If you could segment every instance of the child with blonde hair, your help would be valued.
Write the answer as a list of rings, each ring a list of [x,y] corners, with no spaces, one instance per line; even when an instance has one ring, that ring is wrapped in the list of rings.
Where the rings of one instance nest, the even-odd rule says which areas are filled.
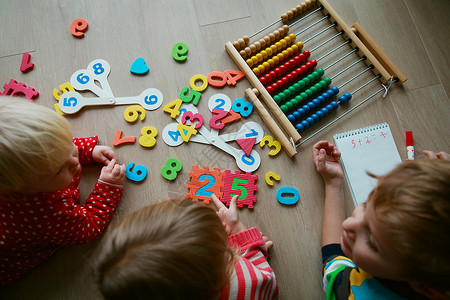
[[[345,219],[343,188],[343,170],[339,163],[340,155],[335,146],[327,141],[321,141],[313,146],[313,160],[325,183],[325,202],[322,233],[322,257],[324,265],[323,286],[328,299],[450,299],[450,260],[449,256],[450,242],[450,162],[444,159],[450,156],[446,152],[435,153],[431,151],[423,151],[427,157],[440,159],[406,161],[384,176],[372,176],[378,178],[378,183],[369,195],[367,201],[357,206],[350,217]]]
[[[26,100],[2,96],[0,100],[0,285],[11,284],[46,259],[61,245],[86,243],[100,235],[111,217],[121,197],[126,166],[117,164],[117,157],[110,147],[97,145],[98,140],[97,136],[86,138],[73,138],[71,126],[66,119],[52,110]],[[80,192],[78,186],[80,182],[81,165],[92,164],[98,162],[104,164],[99,179],[84,206],[80,206]]]
[[[102,240],[94,260],[99,288],[106,299],[193,299],[197,300],[208,299],[277,299],[278,288],[274,274],[267,261],[268,250],[273,244],[260,234],[256,227],[247,230],[239,220],[236,207],[237,196],[232,198],[229,209],[213,195],[212,198],[218,210],[217,212],[208,206],[188,200],[167,200],[143,208],[127,216],[120,222],[110,226]]]

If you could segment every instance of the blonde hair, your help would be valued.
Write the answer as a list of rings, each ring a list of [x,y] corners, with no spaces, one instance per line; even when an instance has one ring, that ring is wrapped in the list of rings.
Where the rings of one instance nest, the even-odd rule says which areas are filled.
[[[122,222],[111,225],[101,242],[93,261],[99,287],[105,299],[212,299],[218,296],[228,279],[228,268],[233,253],[227,248],[227,235],[221,221],[213,209],[204,205],[186,200],[168,200],[145,207],[125,217]]]
[[[57,172],[68,156],[73,148],[71,127],[67,120],[56,112],[27,100],[13,97],[0,96],[0,194],[7,194],[25,190],[31,185],[43,174]]]
[[[401,267],[404,275],[411,282],[420,282],[445,291],[449,289],[450,275],[450,261],[448,253],[450,246],[450,161],[434,160],[417,160],[405,162],[386,175],[380,178],[377,185],[369,199],[374,208],[377,219],[386,224],[393,236],[392,240],[395,251],[399,254]]]

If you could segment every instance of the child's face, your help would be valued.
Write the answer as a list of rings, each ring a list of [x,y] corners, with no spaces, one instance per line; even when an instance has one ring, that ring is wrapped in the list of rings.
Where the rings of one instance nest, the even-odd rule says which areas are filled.
[[[50,174],[41,176],[37,183],[33,192],[52,192],[57,191],[66,187],[70,184],[74,176],[79,173],[81,168],[78,157],[78,149],[74,144],[72,150],[68,156],[66,161],[61,164],[61,168],[55,173]]]
[[[400,264],[399,255],[394,252],[392,246],[394,237],[390,234],[385,225],[377,219],[369,197],[367,201],[357,206],[354,210],[351,217],[347,218],[343,223],[343,233],[341,239],[341,247],[345,255],[352,259],[357,266],[374,276],[387,279],[400,280],[405,280],[400,273]]]

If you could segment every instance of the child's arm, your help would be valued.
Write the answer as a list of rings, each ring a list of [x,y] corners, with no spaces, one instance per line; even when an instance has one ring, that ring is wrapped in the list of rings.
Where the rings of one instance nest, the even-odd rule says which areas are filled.
[[[342,232],[342,223],[345,218],[345,211],[343,191],[343,171],[341,166],[339,163],[340,155],[335,146],[327,141],[320,141],[313,146],[313,151],[312,156],[318,172],[322,175],[325,183],[325,200],[323,221],[322,228],[322,246],[334,243],[340,243]]]

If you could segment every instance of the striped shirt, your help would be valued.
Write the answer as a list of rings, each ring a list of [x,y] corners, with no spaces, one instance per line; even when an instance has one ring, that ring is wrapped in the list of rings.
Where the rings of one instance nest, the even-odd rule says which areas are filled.
[[[231,249],[236,248],[238,253],[241,257],[234,263],[234,270],[227,285],[222,289],[219,300],[230,299],[238,300],[241,299],[249,300],[256,299],[278,299],[278,287],[274,273],[267,261],[268,249],[258,229],[254,227],[245,231],[232,235],[228,237],[228,245]]]

